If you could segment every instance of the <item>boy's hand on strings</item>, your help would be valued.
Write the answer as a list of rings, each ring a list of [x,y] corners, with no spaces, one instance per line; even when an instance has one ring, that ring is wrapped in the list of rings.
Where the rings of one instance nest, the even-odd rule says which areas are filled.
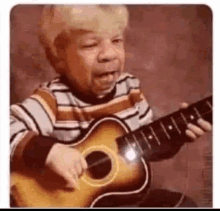
[[[199,138],[201,136],[205,134],[205,132],[211,132],[212,130],[212,125],[207,121],[201,118],[200,117],[197,121],[198,126],[194,124],[190,123],[187,124],[187,128],[185,132],[187,136],[193,140],[195,140]],[[185,102],[180,104],[180,108],[183,109],[188,107],[188,104]]]
[[[50,170],[63,178],[66,182],[66,188],[72,188],[70,189],[78,188],[78,179],[83,173],[87,167],[87,163],[86,161],[79,151],[63,144],[56,143],[51,149],[49,153],[45,163],[46,167],[50,169]]]

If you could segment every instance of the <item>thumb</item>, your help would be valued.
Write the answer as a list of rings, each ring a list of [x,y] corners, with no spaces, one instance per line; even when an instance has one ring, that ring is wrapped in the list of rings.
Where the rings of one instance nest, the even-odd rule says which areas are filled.
[[[71,174],[70,171],[67,171],[63,176],[63,177],[66,182],[66,188],[75,189],[79,189],[78,178],[78,176],[76,175]]]
[[[66,170],[56,167],[55,166],[56,170],[56,173],[63,178],[66,183],[65,187],[69,189],[73,189],[77,188],[78,190],[78,180],[77,176],[73,176],[75,175],[73,174],[67,169],[64,169]]]

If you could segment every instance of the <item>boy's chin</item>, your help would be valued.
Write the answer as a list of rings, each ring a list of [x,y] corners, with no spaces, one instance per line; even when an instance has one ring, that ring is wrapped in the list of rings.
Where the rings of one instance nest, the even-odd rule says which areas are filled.
[[[104,97],[111,92],[114,88],[114,86],[111,87],[111,88],[97,92],[95,93],[97,94],[95,94],[97,98],[103,98]]]

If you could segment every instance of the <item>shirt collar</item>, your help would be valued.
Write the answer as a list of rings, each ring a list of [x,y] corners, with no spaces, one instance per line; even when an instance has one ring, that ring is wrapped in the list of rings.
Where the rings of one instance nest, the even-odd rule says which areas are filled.
[[[87,95],[78,90],[70,84],[69,80],[64,76],[61,76],[60,78],[60,82],[66,85],[70,88],[71,93],[76,97],[82,101],[86,103],[92,104],[94,105],[107,103],[108,102],[114,98],[116,91],[116,86],[113,88],[114,89],[102,98],[99,98],[95,96]]]

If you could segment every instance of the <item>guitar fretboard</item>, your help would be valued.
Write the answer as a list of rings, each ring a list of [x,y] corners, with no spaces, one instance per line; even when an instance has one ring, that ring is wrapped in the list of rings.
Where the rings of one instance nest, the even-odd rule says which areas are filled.
[[[127,149],[131,148],[135,151],[137,155],[150,155],[156,152],[166,151],[168,147],[175,146],[183,144],[183,138],[189,138],[185,135],[185,131],[188,123],[197,124],[197,119],[202,118],[212,123],[212,95],[200,101],[190,105],[188,108],[180,110],[168,115],[135,131],[129,133],[124,136],[119,138],[118,144],[119,144],[120,153],[126,153]]]

